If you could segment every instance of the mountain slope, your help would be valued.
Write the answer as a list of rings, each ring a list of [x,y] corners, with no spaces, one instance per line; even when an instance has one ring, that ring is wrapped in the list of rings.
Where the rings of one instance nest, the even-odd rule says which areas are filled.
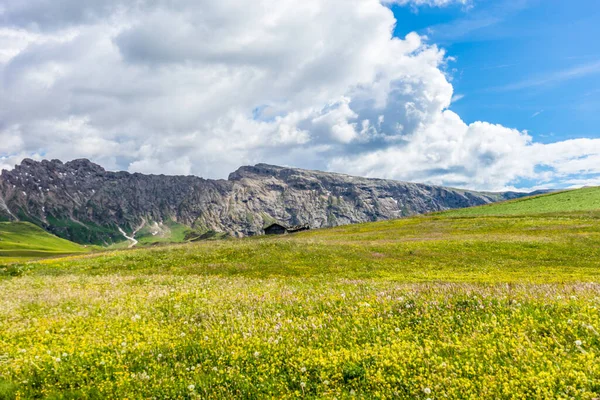
[[[82,246],[50,234],[39,227],[27,222],[0,222],[0,261],[12,261],[52,256],[56,255],[75,254],[87,252],[90,250]]]
[[[307,224],[315,228],[389,219],[435,211],[479,205],[524,196],[519,193],[484,193],[387,180],[359,178],[346,175],[273,166],[262,164],[250,167],[242,167],[230,175],[228,180],[208,180],[197,177],[132,174],[125,172],[110,172],[87,160],[77,160],[65,163],[57,160],[38,162],[26,159],[12,171],[3,171],[0,177],[0,219],[28,221],[42,227],[59,236],[80,243],[109,244],[125,240],[120,229],[131,235],[143,231],[150,235],[159,235],[171,226],[187,226],[200,233],[215,231],[238,237],[260,234],[266,224],[276,221],[292,225]]]
[[[547,213],[566,212],[593,211],[600,210],[600,187],[591,187],[582,189],[563,191],[536,196],[518,199],[501,203],[487,205],[479,207],[448,211],[443,214],[446,216],[480,216],[527,215]]]

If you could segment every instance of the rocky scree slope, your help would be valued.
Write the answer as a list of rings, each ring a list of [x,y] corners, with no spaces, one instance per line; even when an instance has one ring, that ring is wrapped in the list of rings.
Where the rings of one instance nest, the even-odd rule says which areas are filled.
[[[0,176],[0,220],[32,222],[61,237],[80,243],[110,244],[125,239],[119,229],[131,234],[146,224],[174,222],[188,226],[200,232],[220,232],[237,237],[261,234],[265,225],[276,221],[291,225],[307,224],[315,228],[389,219],[435,211],[479,205],[523,196],[523,193],[485,193],[387,180],[362,178],[339,174],[280,167],[263,164],[242,167],[230,175],[228,180],[208,180],[193,176],[169,176],[107,171],[100,166],[84,159],[63,163],[58,160],[36,162],[27,158],[11,171],[4,170]]]

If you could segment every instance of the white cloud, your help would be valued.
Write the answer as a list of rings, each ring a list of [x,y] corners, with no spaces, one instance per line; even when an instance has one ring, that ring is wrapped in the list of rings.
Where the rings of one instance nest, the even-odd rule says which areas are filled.
[[[428,124],[424,124],[408,137],[403,145],[390,147],[366,154],[344,156],[331,160],[330,168],[336,170],[344,170],[361,175],[396,178],[457,186],[467,186],[490,189],[501,189],[508,183],[519,177],[534,177],[534,165],[522,156],[531,145],[531,139],[526,133],[485,122],[476,122],[470,125],[465,124],[455,112],[446,110],[436,114]]]
[[[538,116],[544,112],[544,110],[540,110],[535,112],[531,115],[531,118],[534,118]]]
[[[454,4],[469,5],[473,0],[385,0],[384,3],[393,3],[401,5],[425,6],[438,7],[442,7]]]
[[[451,101],[453,103],[457,102],[464,98],[466,96],[463,94],[459,94],[457,93],[452,96]]]
[[[549,74],[537,77],[532,77],[526,80],[499,87],[493,89],[500,91],[507,91],[527,89],[528,88],[556,84],[565,81],[576,79],[590,75],[600,74],[600,61],[596,61],[579,65],[566,69],[555,71]]]
[[[13,164],[24,157],[69,159],[86,156],[108,168],[151,173],[192,174],[222,178],[240,165],[261,162],[484,189],[502,189],[523,178],[533,181],[532,186],[549,182],[570,183],[579,174],[600,174],[598,159],[600,140],[594,139],[543,144],[533,142],[528,133],[480,121],[469,125],[447,107],[463,95],[455,94],[445,72],[446,53],[414,33],[400,39],[391,36],[396,22],[391,11],[377,0],[266,0],[258,4],[250,0],[173,0],[99,1],[61,0],[57,2],[8,0],[0,17],[0,143],[0,168]],[[450,0],[411,0],[400,4],[445,6]]]

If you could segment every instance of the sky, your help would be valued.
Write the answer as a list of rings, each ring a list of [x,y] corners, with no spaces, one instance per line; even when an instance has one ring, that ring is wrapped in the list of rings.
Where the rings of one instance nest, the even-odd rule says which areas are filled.
[[[242,165],[264,163],[482,190],[523,190],[600,185],[600,27],[600,5],[594,0],[302,0],[15,0],[4,0],[0,6],[0,168],[10,169],[24,158],[68,160],[85,157],[111,170],[161,174],[192,174],[208,178],[223,178]]]

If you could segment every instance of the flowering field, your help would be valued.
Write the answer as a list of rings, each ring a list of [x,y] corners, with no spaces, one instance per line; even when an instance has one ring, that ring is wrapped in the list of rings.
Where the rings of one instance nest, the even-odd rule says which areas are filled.
[[[274,238],[257,238],[104,253],[21,265],[20,273],[0,276],[0,398],[178,398],[182,399],[277,398],[408,398],[425,399],[460,398],[560,398],[591,399],[600,397],[600,283],[600,231],[600,212],[529,217],[446,218],[437,216],[343,227]]]

